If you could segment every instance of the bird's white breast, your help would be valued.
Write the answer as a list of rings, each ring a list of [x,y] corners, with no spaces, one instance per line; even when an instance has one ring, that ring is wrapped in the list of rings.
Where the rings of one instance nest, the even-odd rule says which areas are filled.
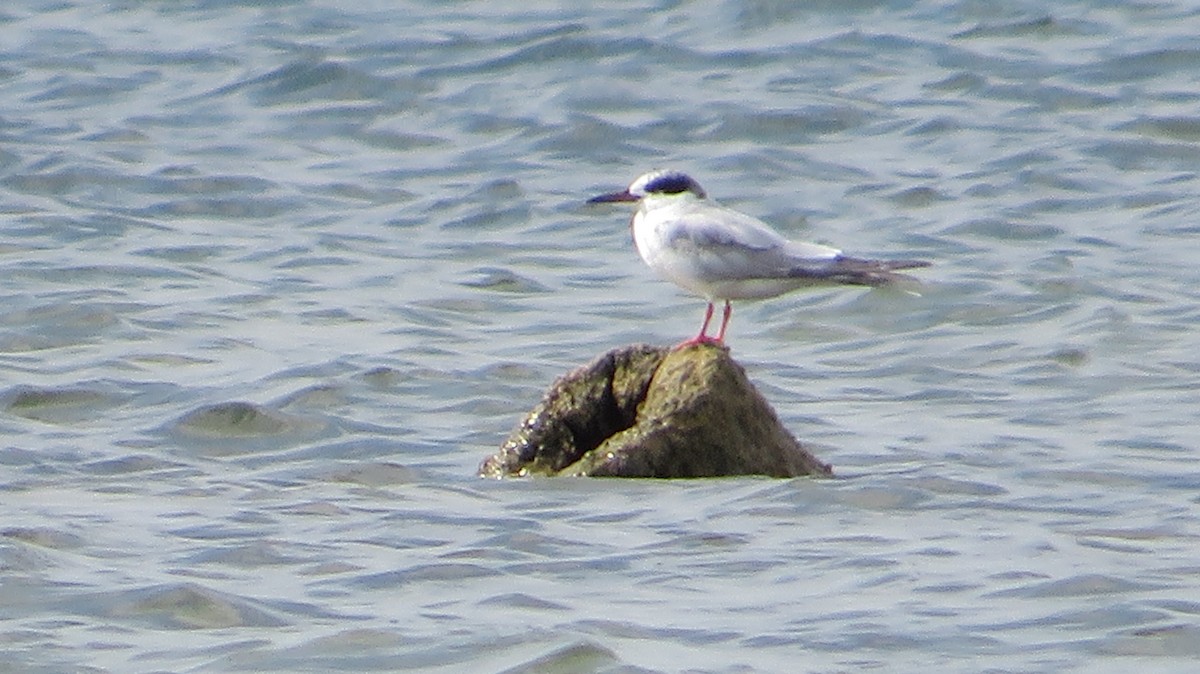
[[[709,286],[698,268],[694,256],[682,252],[678,246],[672,244],[672,229],[678,226],[677,214],[668,211],[669,207],[661,207],[657,209],[649,209],[642,207],[633,215],[632,228],[635,245],[643,261],[660,275],[682,287],[702,296],[707,296],[711,294]]]

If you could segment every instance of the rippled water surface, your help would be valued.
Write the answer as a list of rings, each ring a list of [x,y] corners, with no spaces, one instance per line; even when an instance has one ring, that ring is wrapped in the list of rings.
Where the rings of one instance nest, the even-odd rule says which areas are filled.
[[[1200,401],[1200,177],[1200,9],[1192,2],[773,2],[409,3],[19,1],[0,9],[0,627],[7,671],[469,671],[478,672],[1189,671],[1200,656],[1200,472],[1195,417]],[[671,344],[696,330],[703,305],[644,269],[631,244],[625,210],[582,203],[658,165],[685,168],[722,202],[766,219],[791,237],[831,243],[859,255],[928,258],[922,295],[847,288],[737,305],[728,342],[790,429],[836,468],[835,480],[479,480],[473,472],[558,374],[632,341]]]

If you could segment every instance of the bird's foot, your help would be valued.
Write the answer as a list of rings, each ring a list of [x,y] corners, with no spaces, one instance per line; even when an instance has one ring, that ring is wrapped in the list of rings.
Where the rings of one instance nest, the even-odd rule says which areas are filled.
[[[680,350],[688,347],[700,345],[710,345],[720,347],[724,346],[723,340],[702,334],[679,343],[671,350]]]

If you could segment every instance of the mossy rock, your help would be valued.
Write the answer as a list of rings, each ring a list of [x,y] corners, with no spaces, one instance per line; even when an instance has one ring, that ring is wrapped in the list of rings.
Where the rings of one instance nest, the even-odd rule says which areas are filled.
[[[488,477],[536,475],[685,478],[749,475],[784,477],[833,474],[829,465],[818,460],[781,425],[776,414],[723,346],[697,345],[674,350],[637,344],[612,351],[559,379],[495,454],[481,464],[479,474]]]

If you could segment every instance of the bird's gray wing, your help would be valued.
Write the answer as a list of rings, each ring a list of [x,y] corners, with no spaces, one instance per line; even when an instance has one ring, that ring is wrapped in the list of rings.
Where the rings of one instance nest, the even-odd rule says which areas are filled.
[[[903,283],[914,283],[918,280],[908,275],[897,273],[896,270],[909,269],[930,266],[930,262],[919,260],[876,260],[840,256],[828,261],[807,261],[794,267],[788,275],[793,278],[805,279],[818,283],[871,286],[875,287]]]
[[[679,218],[664,225],[664,237],[670,247],[688,254],[693,264],[702,268],[707,278],[730,280],[754,278],[788,278],[801,260],[796,254],[801,250],[819,259],[831,259],[839,253],[836,249],[810,244],[797,244],[790,242],[751,216],[710,204],[706,208],[683,213]]]

